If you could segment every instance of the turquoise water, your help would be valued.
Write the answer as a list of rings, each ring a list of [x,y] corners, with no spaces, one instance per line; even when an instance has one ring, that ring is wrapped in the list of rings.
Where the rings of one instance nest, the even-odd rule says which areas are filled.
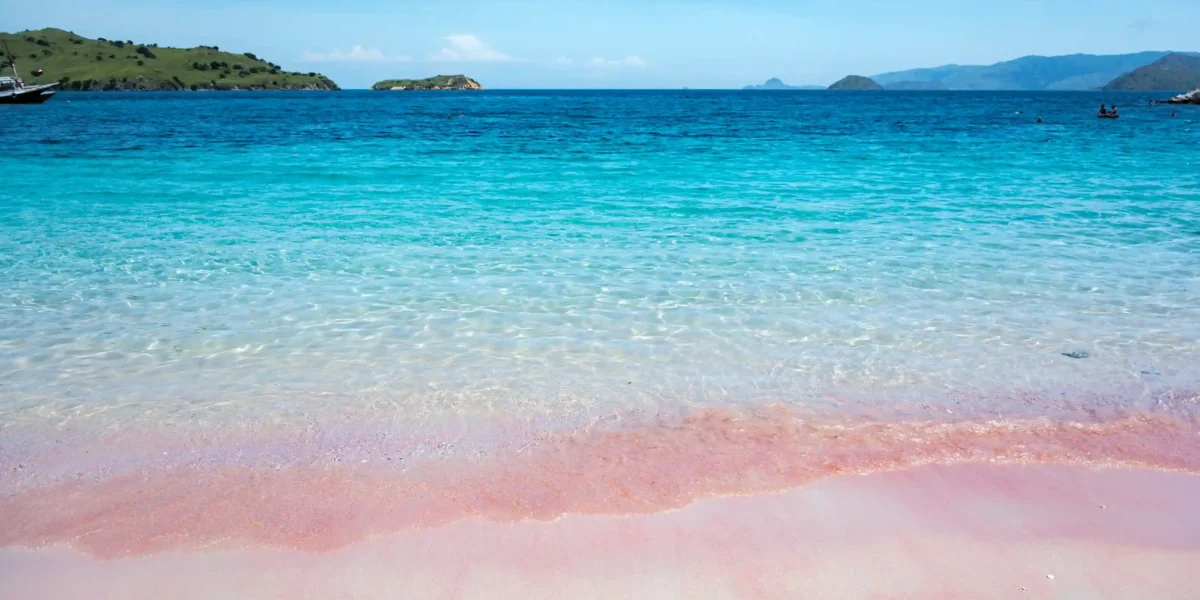
[[[0,209],[0,414],[7,424],[93,420],[286,418],[348,412],[419,419],[449,415],[564,415],[699,405],[780,403],[831,411],[849,405],[934,407],[965,402],[981,411],[1024,410],[1028,396],[1086,398],[1095,403],[1152,403],[1156,392],[1200,385],[1200,109],[1147,107],[1148,96],[1084,94],[633,92],[526,92],[347,94],[63,94],[44,106],[6,108],[5,183]],[[1121,121],[1096,120],[1098,104],[1120,103]]]

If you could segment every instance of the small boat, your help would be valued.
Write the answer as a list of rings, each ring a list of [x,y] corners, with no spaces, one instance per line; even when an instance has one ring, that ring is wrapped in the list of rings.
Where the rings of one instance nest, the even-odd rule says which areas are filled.
[[[42,85],[25,86],[19,79],[8,77],[0,77],[0,104],[41,104],[57,93],[52,89],[58,85],[57,83]]]
[[[1105,112],[1103,113],[1098,113],[1097,117],[1103,119],[1118,119],[1120,114],[1113,112]]]
[[[18,75],[15,62],[5,42],[5,52],[8,59],[8,66],[13,72],[13,77],[0,77],[0,104],[39,104],[44,102],[56,93],[57,82],[49,84],[35,85],[25,85]]]

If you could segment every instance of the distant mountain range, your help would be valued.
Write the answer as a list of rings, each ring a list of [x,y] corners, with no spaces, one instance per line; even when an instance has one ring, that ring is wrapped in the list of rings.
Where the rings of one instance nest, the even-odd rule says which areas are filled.
[[[979,90],[1019,90],[1030,91],[1053,90],[1097,90],[1122,75],[1153,63],[1172,53],[1149,51],[1132,54],[1114,55],[1098,55],[1078,54],[1059,56],[1029,56],[985,66],[951,65],[878,74],[871,78],[888,89]]]
[[[785,84],[778,78],[772,78],[760,85],[750,85],[744,86],[743,90],[822,90],[827,89],[823,86],[805,85],[798,86]]]
[[[1150,64],[1120,76],[1104,86],[1104,90],[1188,91],[1200,88],[1200,57],[1184,54],[1170,54]]]

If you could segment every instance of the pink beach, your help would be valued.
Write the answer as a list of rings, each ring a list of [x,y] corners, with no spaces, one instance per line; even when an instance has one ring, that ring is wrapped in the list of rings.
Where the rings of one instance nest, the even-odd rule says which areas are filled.
[[[0,106],[0,600],[1200,600],[1200,107],[1167,104],[1168,94],[1200,86],[1200,1],[878,2],[747,0],[422,0],[322,3],[273,0],[0,0]]]
[[[477,517],[367,538],[326,550],[252,547],[222,548],[218,542],[148,554],[98,559],[64,544],[35,549],[10,547],[0,552],[0,595],[6,598],[426,598],[435,599],[680,598],[712,599],[807,598],[1111,598],[1186,599],[1200,586],[1200,519],[1193,500],[1200,496],[1200,476],[1121,469],[1094,471],[1068,467],[971,465],[832,477],[794,491],[701,500],[680,509],[635,515],[567,515],[551,521],[496,522]]]
[[[288,464],[247,465],[244,451],[224,447],[225,465],[212,448],[191,448],[197,458],[170,466],[127,465],[125,474],[109,469],[48,481],[9,478],[14,487],[0,502],[0,588],[5,598],[380,598],[1013,598],[1184,598],[1200,581],[1200,514],[1194,510],[1200,491],[1200,452],[1195,424],[1185,419],[1130,414],[1094,421],[892,422],[840,419],[822,421],[779,408],[752,413],[711,410],[634,427],[600,424],[538,437],[517,447],[494,449],[485,457],[435,459],[399,466],[387,458],[327,462],[304,459],[304,452],[328,453],[310,444],[292,449]],[[74,440],[66,455],[81,456],[122,445],[110,435],[97,442]],[[58,443],[51,453],[26,453],[16,471],[36,470],[39,460],[62,461],[64,451]],[[338,440],[341,456],[359,456],[350,443]],[[377,449],[387,445],[360,432]],[[260,438],[256,452],[272,454]]]

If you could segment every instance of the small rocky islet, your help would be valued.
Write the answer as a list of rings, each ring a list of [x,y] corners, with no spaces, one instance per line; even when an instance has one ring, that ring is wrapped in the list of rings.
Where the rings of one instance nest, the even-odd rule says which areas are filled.
[[[434,91],[457,90],[482,90],[483,88],[478,82],[464,75],[440,75],[423,79],[393,79],[385,80],[375,83],[371,89],[377,91]]]
[[[1188,93],[1175,96],[1166,101],[1170,104],[1183,104],[1200,105],[1200,89],[1196,89]]]

